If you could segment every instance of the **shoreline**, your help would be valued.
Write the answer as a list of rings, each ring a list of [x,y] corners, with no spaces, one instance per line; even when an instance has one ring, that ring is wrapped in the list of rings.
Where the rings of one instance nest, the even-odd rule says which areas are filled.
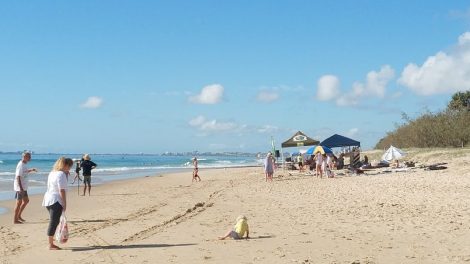
[[[41,206],[42,196],[33,196],[23,216],[28,221],[21,225],[13,225],[11,211],[0,216],[0,246],[5,264],[42,262],[53,263],[282,263],[461,263],[470,260],[466,242],[470,240],[470,230],[466,225],[470,220],[470,153],[447,150],[409,153],[408,159],[425,163],[448,162],[447,169],[439,171],[427,171],[421,168],[405,172],[374,174],[363,176],[339,176],[333,179],[319,178],[295,173],[291,175],[280,170],[275,173],[274,181],[266,183],[262,167],[247,168],[200,170],[201,182],[191,184],[191,174],[185,173],[129,179],[95,187],[91,196],[78,196],[72,189],[68,196],[67,215],[69,223],[70,239],[59,253],[46,250],[47,211]],[[251,239],[235,241],[230,239],[221,241],[216,239],[233,226],[235,220],[239,214],[247,215]],[[12,202],[2,201],[1,205],[13,206]]]
[[[92,187],[96,187],[111,184],[117,182],[132,180],[137,179],[144,177],[159,177],[165,175],[166,177],[170,176],[174,174],[189,173],[194,169],[190,168],[180,168],[178,169],[172,169],[156,172],[158,173],[150,174],[146,173],[123,176],[102,181],[97,183],[93,183],[93,177],[92,180]],[[15,192],[12,190],[10,191],[0,191],[0,215],[7,213],[9,210],[2,205],[4,201],[14,201]],[[234,168],[234,169],[241,168],[256,168],[261,167],[256,165],[233,165],[235,166],[223,167],[212,167],[200,168],[200,170],[210,170],[225,169],[223,170]],[[46,186],[35,186],[29,188],[28,193],[29,197],[33,196],[44,195],[46,190]],[[69,192],[73,192],[73,189],[77,189],[77,185],[71,185],[69,182],[68,188]],[[83,184],[80,185],[80,190],[83,190]]]

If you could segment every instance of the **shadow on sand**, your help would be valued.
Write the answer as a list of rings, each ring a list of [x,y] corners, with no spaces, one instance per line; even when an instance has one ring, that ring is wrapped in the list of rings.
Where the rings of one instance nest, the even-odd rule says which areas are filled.
[[[116,245],[100,246],[78,247],[73,247],[65,248],[63,249],[79,252],[84,251],[99,250],[120,249],[131,249],[152,248],[159,248],[170,247],[191,246],[196,245],[198,244],[189,243],[185,244],[145,244],[123,245]]]
[[[250,240],[263,239],[267,239],[276,237],[273,235],[260,235],[262,236],[250,237]]]

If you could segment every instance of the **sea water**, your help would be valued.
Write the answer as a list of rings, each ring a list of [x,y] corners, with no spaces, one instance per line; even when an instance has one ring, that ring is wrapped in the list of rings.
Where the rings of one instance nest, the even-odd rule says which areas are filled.
[[[92,161],[99,165],[92,172],[92,184],[102,184],[109,181],[155,175],[164,173],[184,171],[192,169],[191,156],[172,156],[150,155],[133,155],[125,154],[99,155],[91,155]],[[81,155],[65,154],[33,154],[32,159],[27,165],[28,168],[37,168],[39,172],[28,174],[29,183],[28,194],[34,194],[43,193],[46,189],[47,177],[55,161],[61,156],[77,159],[81,159]],[[15,175],[15,170],[18,163],[21,158],[21,154],[0,154],[0,200],[14,199],[13,183]],[[198,158],[200,168],[223,168],[232,167],[255,166],[260,165],[260,161],[254,156],[222,156],[202,156]],[[75,175],[75,164],[68,179],[70,186]]]

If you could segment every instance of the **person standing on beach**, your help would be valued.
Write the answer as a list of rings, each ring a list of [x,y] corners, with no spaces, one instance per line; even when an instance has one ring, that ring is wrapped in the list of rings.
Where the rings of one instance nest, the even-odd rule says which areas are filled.
[[[201,179],[198,174],[198,161],[196,157],[193,157],[192,162],[193,160],[193,167],[194,165],[193,174],[192,180],[193,182],[196,181],[196,182],[199,181],[200,183]]]
[[[15,207],[14,218],[14,224],[22,224],[25,220],[21,217],[22,213],[29,202],[29,199],[27,191],[28,187],[28,173],[33,172],[37,172],[36,168],[28,169],[26,165],[31,159],[31,153],[26,152],[22,154],[22,158],[19,162],[16,168],[14,183],[14,187],[16,203]]]
[[[299,153],[299,156],[297,156],[297,160],[299,168],[299,172],[303,172],[304,170],[304,160],[303,155]]]
[[[323,159],[323,158],[322,154],[319,152],[318,152],[315,154],[316,158],[316,174],[317,178],[319,175],[321,179],[323,175],[322,167]]]
[[[83,157],[83,161],[81,162],[80,167],[82,168],[83,172],[82,171],[84,187],[83,194],[84,197],[88,186],[88,193],[90,197],[91,187],[91,171],[97,167],[97,163],[96,165],[93,161],[91,161],[89,154],[85,154]]]
[[[67,205],[66,195],[67,187],[67,180],[70,170],[73,166],[73,160],[65,157],[60,157],[55,163],[51,172],[49,173],[47,183],[47,190],[44,196],[42,206],[46,207],[49,213],[50,217],[47,233],[49,245],[49,250],[57,250],[62,249],[54,244],[54,238],[53,238],[60,220],[62,213],[66,211]]]
[[[265,164],[264,170],[265,168],[266,182],[269,181],[267,180],[273,181],[274,167],[274,160],[271,152],[268,152],[267,156],[265,160]]]

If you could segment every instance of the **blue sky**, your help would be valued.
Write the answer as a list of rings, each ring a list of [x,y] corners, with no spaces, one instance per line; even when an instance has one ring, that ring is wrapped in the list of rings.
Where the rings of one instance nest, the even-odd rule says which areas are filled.
[[[414,117],[425,109],[436,111],[444,108],[454,92],[470,89],[470,17],[470,4],[466,1],[293,1],[43,1],[39,2],[17,1],[3,2],[0,8],[0,109],[2,114],[0,134],[0,151],[30,149],[40,152],[160,153],[166,151],[264,151],[269,149],[271,135],[279,144],[299,129],[319,141],[335,133],[358,139],[365,148],[370,148],[400,121],[402,111]]]

